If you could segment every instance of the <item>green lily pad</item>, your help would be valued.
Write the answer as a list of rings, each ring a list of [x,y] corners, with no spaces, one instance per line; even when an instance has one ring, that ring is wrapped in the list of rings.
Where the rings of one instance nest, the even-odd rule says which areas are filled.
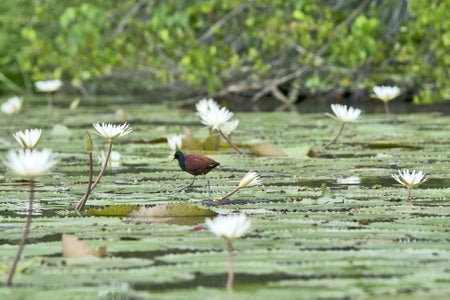
[[[72,136],[72,131],[66,126],[61,124],[57,124],[53,126],[51,133],[52,136],[63,137],[68,137]]]
[[[104,207],[98,208],[91,208],[87,210],[88,214],[93,216],[122,217],[127,216],[131,211],[139,209],[139,206],[133,205],[113,205],[111,206]]]

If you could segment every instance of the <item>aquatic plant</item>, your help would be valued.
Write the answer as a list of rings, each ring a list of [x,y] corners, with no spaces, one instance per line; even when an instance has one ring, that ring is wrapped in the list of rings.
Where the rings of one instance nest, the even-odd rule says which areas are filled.
[[[381,100],[384,104],[386,114],[391,115],[390,108],[389,110],[388,102],[389,102],[395,98],[400,95],[400,89],[396,86],[376,86],[372,88],[374,93],[373,97]]]
[[[202,99],[196,104],[196,108],[199,115],[202,123],[213,130],[217,131],[238,154],[242,154],[242,151],[232,142],[231,137],[232,132],[235,131],[239,123],[239,120],[230,121],[234,114],[225,107],[221,107],[212,99]]]
[[[22,148],[32,150],[36,147],[40,139],[42,131],[41,129],[25,129],[27,130],[14,132],[13,135],[16,140]]]
[[[424,172],[420,171],[416,172],[414,169],[411,173],[408,169],[404,169],[402,170],[398,170],[398,174],[393,174],[391,175],[397,182],[406,187],[407,187],[408,191],[406,199],[406,202],[410,200],[412,188],[416,187],[425,182],[429,179],[424,176],[426,175]]]
[[[11,115],[17,114],[20,112],[23,102],[23,100],[17,96],[15,96],[8,99],[8,100],[1,105],[1,111],[6,114]]]
[[[227,278],[226,289],[232,289],[234,278],[233,248],[232,244],[234,240],[240,237],[250,228],[251,222],[244,213],[243,214],[235,215],[218,216],[212,220],[206,217],[205,221],[210,231],[215,235],[219,237],[224,238],[227,244],[227,248],[229,265],[228,280]]]
[[[48,116],[51,117],[52,111],[52,93],[55,92],[61,88],[63,84],[59,79],[55,79],[53,80],[36,81],[35,83],[35,87],[38,92],[43,92],[47,93],[47,98],[48,104],[47,102],[48,112]]]
[[[236,188],[230,192],[220,199],[220,200],[224,200],[228,198],[235,193],[240,190],[247,187],[250,187],[263,184],[262,183],[262,181],[258,172],[253,171],[249,171],[241,180]]]
[[[182,146],[183,135],[179,134],[177,134],[166,137],[169,148],[173,151],[181,150]]]
[[[25,227],[20,241],[18,249],[14,258],[13,263],[7,278],[6,285],[11,285],[18,262],[20,260],[23,249],[24,249],[30,228],[33,208],[34,194],[34,181],[35,177],[47,173],[57,162],[51,150],[45,149],[41,151],[32,151],[28,149],[16,151],[12,150],[8,152],[6,159],[4,160],[4,164],[16,174],[25,178],[29,181],[29,190],[30,188],[28,210]]]
[[[90,194],[100,181],[106,169],[111,156],[113,141],[130,133],[133,131],[127,122],[121,125],[116,125],[109,123],[94,123],[92,124],[95,129],[94,133],[109,140],[109,144],[108,149],[101,169],[95,181],[91,184],[92,174],[92,167],[93,163],[92,156],[92,142],[89,135],[86,140],[86,147],[89,157],[89,163],[90,167],[88,189],[84,196],[80,200],[75,209],[80,212],[84,207]]]
[[[340,121],[340,127],[335,137],[327,143],[324,147],[326,149],[332,144],[336,141],[343,131],[345,124],[349,122],[354,122],[360,117],[361,111],[360,109],[351,107],[352,106],[348,107],[345,105],[335,104],[331,104],[331,108],[334,114],[335,115],[332,115],[327,113],[327,115]]]

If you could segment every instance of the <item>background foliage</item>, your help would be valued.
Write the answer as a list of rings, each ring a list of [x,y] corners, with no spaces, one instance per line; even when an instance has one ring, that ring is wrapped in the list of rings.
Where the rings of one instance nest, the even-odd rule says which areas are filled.
[[[146,0],[126,1],[21,0],[0,2],[0,45],[0,90],[4,93],[28,93],[33,91],[32,82],[43,79],[59,78],[83,91],[92,93],[109,92],[137,92],[169,85],[173,88],[193,88],[198,93],[217,95],[236,92],[250,94],[256,99],[269,93],[288,100],[307,95],[352,93],[369,89],[374,85],[395,84],[413,95],[415,103],[427,103],[450,99],[450,83],[448,79],[450,38],[450,5],[448,1],[405,0],[389,1],[270,0],[254,1],[233,0],[225,1],[210,0],[200,1],[154,1]]]

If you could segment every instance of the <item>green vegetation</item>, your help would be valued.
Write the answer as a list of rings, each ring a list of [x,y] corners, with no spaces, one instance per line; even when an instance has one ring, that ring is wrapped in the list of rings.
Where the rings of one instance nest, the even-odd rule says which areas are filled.
[[[306,0],[288,1],[280,0],[246,1],[241,0],[219,1],[214,0],[198,1],[67,1],[48,0],[44,1],[21,0],[17,1],[2,1],[0,23],[2,30],[0,34],[0,90],[4,93],[30,93],[36,80],[58,78],[80,89],[92,93],[105,91],[127,93],[157,88],[166,85],[183,89],[189,87],[202,94],[223,95],[232,92],[250,93],[256,99],[270,93],[284,102],[302,95],[337,94],[366,90],[378,84],[396,84],[406,93],[413,94],[415,103],[428,103],[450,99],[450,83],[447,75],[450,65],[448,51],[450,43],[450,5],[448,1],[405,0],[389,1],[316,1]]]

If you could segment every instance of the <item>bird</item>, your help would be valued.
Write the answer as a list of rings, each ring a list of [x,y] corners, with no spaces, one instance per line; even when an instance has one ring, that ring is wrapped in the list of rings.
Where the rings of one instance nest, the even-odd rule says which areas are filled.
[[[185,156],[182,151],[176,151],[171,161],[178,160],[179,165],[182,170],[194,176],[194,177],[191,183],[176,190],[177,191],[181,191],[193,185],[197,175],[204,175],[208,173],[213,169],[220,165],[220,163],[206,156],[198,154],[190,154]],[[210,183],[209,178],[207,178],[208,190],[208,195],[211,196],[210,189]]]

